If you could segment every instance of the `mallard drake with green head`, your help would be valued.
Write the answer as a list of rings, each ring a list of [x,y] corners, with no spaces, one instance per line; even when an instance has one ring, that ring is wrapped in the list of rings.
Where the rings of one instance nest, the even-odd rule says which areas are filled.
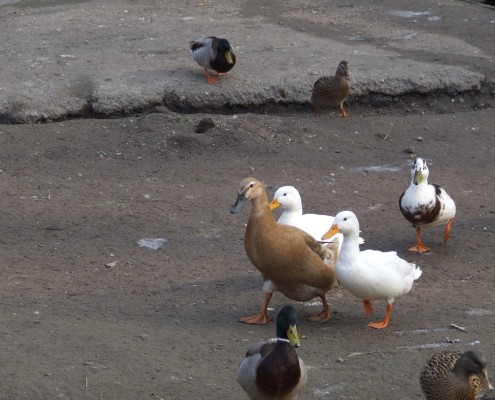
[[[300,347],[300,341],[297,330],[298,321],[296,312],[293,306],[287,305],[282,308],[277,317],[276,326],[276,337],[267,341],[258,343],[249,349],[238,371],[237,378],[238,382],[252,400],[264,400],[275,399],[296,400],[307,383],[307,369],[303,362],[298,356],[295,347]]]
[[[420,384],[423,392],[427,400],[472,400],[479,399],[485,390],[491,390],[493,388],[488,379],[486,361],[477,353],[473,351],[467,351],[463,353],[458,351],[444,351],[433,355],[422,369],[420,375]]]
[[[233,50],[227,39],[220,38],[213,36],[209,37],[203,37],[197,40],[190,42],[190,47],[193,59],[201,66],[203,67],[209,85],[210,84],[215,84],[219,82],[218,80],[210,76],[208,69],[216,71],[217,75],[228,72],[234,67],[236,60]]]
[[[339,63],[335,76],[331,77],[325,76],[318,79],[314,84],[311,100],[316,114],[320,115],[323,110],[328,110],[339,107],[339,116],[343,117],[347,117],[348,115],[343,107],[343,102],[347,99],[349,92],[349,85],[347,80],[350,74],[349,69],[349,63],[344,60]]]

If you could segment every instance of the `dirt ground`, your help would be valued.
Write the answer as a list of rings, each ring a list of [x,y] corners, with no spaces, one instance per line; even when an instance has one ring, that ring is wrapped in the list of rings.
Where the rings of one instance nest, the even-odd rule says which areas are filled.
[[[384,318],[386,302],[375,302],[375,317],[366,316],[361,301],[338,287],[327,294],[333,318],[325,324],[311,323],[307,317],[321,309],[320,302],[297,303],[275,293],[270,305],[270,318],[287,302],[296,306],[301,322],[302,347],[298,351],[308,367],[308,384],[301,399],[422,399],[418,372],[425,361],[438,349],[477,349],[488,359],[490,372],[495,369],[495,272],[495,203],[492,197],[495,186],[495,125],[493,75],[493,9],[467,6],[465,2],[415,2],[415,9],[429,12],[421,17],[403,20],[382,11],[411,9],[411,1],[377,2],[356,26],[354,4],[338,1],[337,11],[354,19],[339,18],[327,1],[295,2],[248,0],[238,13],[246,18],[261,16],[272,23],[321,38],[370,43],[418,61],[465,66],[488,75],[482,95],[410,95],[399,100],[377,96],[348,102],[349,119],[340,119],[334,114],[316,118],[307,107],[255,109],[258,114],[215,115],[174,113],[160,106],[152,112],[115,119],[86,119],[27,125],[0,125],[0,294],[0,399],[247,399],[234,377],[249,346],[274,335],[276,325],[250,326],[238,322],[239,317],[257,313],[262,301],[262,279],[244,253],[243,238],[249,208],[234,216],[229,213],[242,179],[250,175],[265,182],[269,197],[281,185],[293,185],[301,192],[305,212],[334,215],[345,208],[357,213],[365,242],[362,249],[394,250],[424,271],[408,295],[396,299],[389,327],[380,331],[367,328],[367,322]],[[411,151],[429,162],[431,182],[443,185],[456,202],[458,211],[447,246],[443,245],[443,228],[424,231],[423,239],[432,252],[417,256],[406,251],[415,242],[415,232],[397,208],[399,197],[409,184]],[[23,12],[32,7],[86,2],[69,0],[25,0],[12,13]],[[429,35],[415,41],[404,40],[403,29],[435,34],[442,51],[431,51]],[[478,56],[449,49],[447,38],[459,38],[480,50]],[[191,2],[176,2],[172,13],[194,8],[198,17],[210,11]],[[139,246],[138,241],[151,238],[167,240],[159,251]],[[216,126],[204,133],[194,132],[200,120],[210,116]],[[210,2],[220,17],[227,19],[235,1],[223,11],[224,2]],[[6,59],[15,52],[24,63],[32,56],[6,46]],[[225,86],[237,84],[235,71],[223,81]],[[147,7],[167,7],[156,2],[141,2]],[[53,45],[40,36],[40,49]],[[194,37],[181,31],[185,43]],[[16,68],[8,64],[3,72]]]
[[[262,302],[261,277],[247,259],[242,242],[249,209],[235,216],[229,213],[242,178],[252,176],[264,180],[270,197],[280,185],[292,184],[301,191],[305,211],[332,215],[347,208],[357,213],[366,248],[397,251],[404,258],[421,266],[424,273],[408,295],[397,299],[389,328],[379,331],[370,329],[360,300],[337,288],[327,295],[334,317],[326,324],[311,323],[306,317],[320,309],[318,302],[296,303],[276,294],[269,306],[272,319],[283,304],[294,303],[301,320],[300,332],[304,338],[299,353],[309,367],[308,380],[302,399],[422,399],[418,376],[422,364],[437,348],[478,349],[495,366],[493,331],[495,324],[494,266],[495,206],[492,196],[495,180],[494,109],[441,114],[361,113],[349,108],[352,117],[343,120],[331,114],[318,118],[304,112],[280,115],[211,115],[216,127],[204,133],[193,132],[203,115],[181,115],[163,110],[122,119],[78,120],[45,124],[0,126],[1,239],[0,380],[0,399],[22,398],[111,399],[246,399],[234,377],[248,346],[274,335],[275,325],[250,326],[237,322],[238,318],[256,312]],[[429,160],[431,181],[442,184],[456,201],[458,212],[448,246],[442,245],[443,228],[425,231],[423,239],[432,249],[428,255],[414,255],[407,252],[416,234],[397,209],[399,196],[409,183],[409,149]],[[158,251],[138,246],[142,238],[164,238],[168,242]],[[386,302],[375,302],[375,319],[383,318]],[[451,327],[451,323],[465,328],[464,332]]]

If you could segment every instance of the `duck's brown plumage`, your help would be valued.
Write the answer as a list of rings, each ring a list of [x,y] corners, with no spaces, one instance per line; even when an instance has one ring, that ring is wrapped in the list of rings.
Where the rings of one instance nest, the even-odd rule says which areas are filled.
[[[259,364],[256,371],[256,383],[261,393],[271,398],[285,398],[288,394],[292,392],[297,385],[301,376],[301,370],[299,362],[299,358],[293,347],[287,341],[275,341],[277,342],[265,343],[261,348],[260,353],[262,360]]]
[[[252,178],[246,178],[241,183],[238,199],[245,198],[251,203],[251,210],[244,238],[244,243],[246,254],[255,267],[260,271],[265,280],[269,280],[288,298],[299,301],[307,301],[317,296],[321,298],[324,304],[323,318],[313,318],[317,320],[326,320],[330,318],[325,296],[335,282],[335,259],[323,261],[324,258],[331,258],[330,250],[316,241],[307,233],[297,228],[277,223],[273,218],[264,186],[259,180]],[[272,293],[268,293],[260,314],[265,312]],[[238,212],[234,205],[230,212]],[[264,317],[262,323],[268,322]]]
[[[328,110],[339,107],[339,115],[343,117],[348,117],[343,107],[343,103],[347,99],[349,92],[349,85],[346,78],[349,76],[349,65],[347,61],[341,61],[337,69],[335,76],[331,77],[325,76],[318,79],[314,84],[312,95],[312,103],[316,114],[320,114],[323,110]]]
[[[420,384],[427,400],[474,400],[479,398],[485,390],[491,388],[487,375],[486,362],[480,355],[472,351],[461,352],[455,351],[444,351],[433,355],[422,369],[420,376]]]

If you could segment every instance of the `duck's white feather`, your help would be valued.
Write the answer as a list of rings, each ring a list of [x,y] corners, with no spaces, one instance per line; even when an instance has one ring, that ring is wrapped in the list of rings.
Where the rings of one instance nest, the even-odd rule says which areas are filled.
[[[292,186],[283,186],[278,189],[273,197],[280,205],[283,212],[276,222],[296,227],[311,235],[315,240],[322,241],[322,237],[328,230],[335,220],[333,216],[317,214],[303,214],[302,200],[298,190]],[[343,238],[342,234],[337,234],[323,242],[337,242],[339,252],[342,245]],[[364,239],[360,238],[360,244],[364,243]]]
[[[400,258],[396,252],[383,252],[375,250],[360,251],[358,241],[359,224],[356,215],[348,210],[337,214],[334,224],[338,226],[344,237],[343,244],[336,265],[337,279],[342,286],[358,298],[369,301],[381,299],[386,299],[390,305],[397,296],[408,293],[411,289],[414,281],[420,277],[422,272],[419,267]]]

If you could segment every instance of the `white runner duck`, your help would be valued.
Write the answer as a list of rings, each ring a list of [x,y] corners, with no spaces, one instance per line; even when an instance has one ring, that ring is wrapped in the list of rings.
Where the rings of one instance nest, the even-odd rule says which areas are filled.
[[[336,267],[337,279],[342,286],[355,296],[363,300],[365,310],[369,316],[372,312],[371,301],[375,300],[384,299],[388,301],[386,316],[382,322],[370,322],[367,326],[378,329],[387,327],[392,310],[392,303],[397,296],[407,294],[411,289],[414,281],[420,277],[422,272],[419,267],[398,257],[396,252],[384,252],[373,250],[360,251],[358,241],[359,223],[355,214],[350,211],[344,211],[337,214],[332,226],[322,239],[333,236],[336,232],[341,232],[344,237],[342,248],[337,260]]]
[[[299,192],[294,186],[281,186],[275,193],[270,205],[272,211],[280,207],[283,211],[277,222],[283,224],[294,226],[310,234],[316,240],[321,241],[321,237],[328,231],[329,227],[333,224],[334,218],[333,216],[317,214],[303,214],[302,200]],[[343,235],[339,233],[325,241],[337,243],[339,252],[342,245]],[[363,244],[364,240],[360,237],[358,243]]]

